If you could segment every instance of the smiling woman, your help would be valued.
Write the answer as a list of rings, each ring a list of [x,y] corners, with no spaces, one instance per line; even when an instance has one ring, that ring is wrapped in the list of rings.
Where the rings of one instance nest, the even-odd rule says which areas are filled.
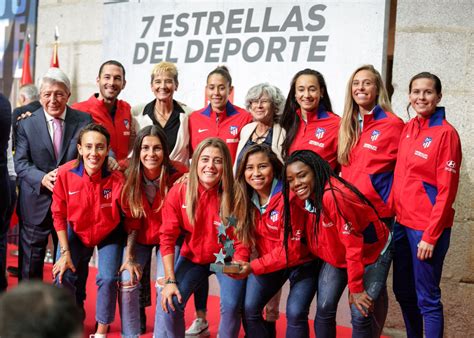
[[[391,229],[393,224],[394,216],[394,211],[389,204],[389,198],[392,188],[394,167],[397,159],[397,153],[401,132],[404,125],[403,121],[393,113],[386,89],[380,74],[372,65],[363,65],[354,71],[348,81],[346,91],[346,98],[339,136],[338,147],[338,160],[341,166],[341,177],[359,189],[370,201],[376,209],[379,215]],[[375,330],[380,334],[384,324],[388,309],[388,304],[374,308],[374,314],[379,325]],[[385,295],[381,299],[388,299],[385,286],[382,291]]]
[[[217,137],[223,140],[229,149],[232,159],[234,162],[242,129],[247,123],[251,122],[252,118],[250,114],[245,110],[232,104],[229,100],[233,90],[232,79],[227,67],[221,65],[209,73],[206,83],[206,94],[210,105],[192,113],[189,120],[190,146],[192,153],[201,141],[209,137]]]
[[[305,69],[295,74],[292,80],[280,123],[286,132],[286,137],[283,143],[282,149],[284,158],[286,158],[293,152],[297,150],[308,149],[317,153],[328,162],[334,170],[337,166],[337,136],[339,125],[340,117],[332,112],[332,107],[331,102],[324,77],[320,72],[310,69]]]
[[[155,97],[154,100],[146,104],[141,104],[132,108],[132,116],[136,132],[146,126],[153,125],[157,126],[165,132],[170,152],[170,160],[179,161],[187,165],[189,161],[189,143],[188,120],[188,115],[192,110],[183,103],[176,101],[173,97],[179,86],[178,75],[178,71],[175,64],[168,62],[160,62],[153,67],[151,74],[150,88]]]
[[[423,336],[423,326],[426,337],[443,337],[444,323],[440,284],[444,259],[450,245],[451,229],[454,219],[453,205],[458,189],[462,156],[460,139],[456,130],[446,119],[444,107],[437,106],[442,97],[442,89],[441,80],[435,75],[425,71],[414,76],[409,83],[409,102],[417,115],[407,123],[401,135],[394,175],[393,192],[396,215],[395,231],[394,284],[394,291],[403,313],[408,336]]]
[[[163,326],[160,320],[160,299],[161,283],[164,274],[159,253],[160,242],[159,233],[162,222],[162,211],[165,198],[170,188],[174,183],[187,169],[183,164],[170,160],[165,134],[158,126],[146,126],[138,133],[134,145],[129,167],[126,172],[127,176],[122,195],[122,204],[125,215],[125,227],[128,233],[128,238],[121,270],[119,298],[121,302],[122,335],[128,337],[138,337],[140,333],[140,326],[144,319],[140,307],[140,293],[144,290],[146,283],[150,283],[149,277],[142,273],[145,267],[150,265],[153,248],[156,248],[157,275],[156,280],[157,291],[156,312],[154,334],[157,338],[163,336]],[[179,242],[175,244],[179,248]]]
[[[121,220],[120,199],[123,183],[123,174],[118,171],[108,172],[106,160],[111,136],[103,126],[92,123],[82,129],[78,138],[78,146],[79,153],[78,160],[71,161],[59,167],[53,194],[53,202],[51,208],[54,224],[60,244],[53,270],[56,285],[69,289],[75,295],[79,307],[83,306],[88,268],[88,264],[94,251],[94,247],[98,245],[99,272],[97,280],[98,287],[96,316],[98,324],[97,334],[105,334],[109,325],[114,319],[117,294],[117,276],[122,255],[122,243],[124,234],[119,224]],[[77,280],[83,281],[79,287]]]
[[[87,131],[89,132],[84,132],[79,135],[79,142],[77,146],[79,155],[82,159],[84,166],[84,168],[88,175],[91,176],[97,173],[102,167],[106,158],[107,154],[109,150],[109,141],[106,136],[97,131]]]
[[[306,231],[306,238],[310,251],[323,261],[318,280],[317,312],[314,324],[319,338],[336,338],[336,317],[338,302],[347,284],[349,290],[353,333],[353,337],[363,338],[380,336],[381,328],[373,326],[377,323],[371,311],[374,305],[379,306],[384,297],[379,297],[385,285],[392,256],[390,245],[389,229],[379,217],[373,205],[359,190],[337,175],[321,157],[312,151],[302,150],[292,153],[285,164],[286,183],[284,195],[285,199],[285,237],[287,242],[294,230],[295,225],[289,221],[291,215],[290,190],[299,199],[304,202],[304,209],[298,212],[307,214]]]
[[[296,229],[298,225],[304,225],[304,214],[295,209],[291,223],[295,225],[293,238],[288,242],[288,256],[283,245],[283,226],[282,163],[266,144],[254,144],[244,153],[236,174],[234,214],[237,220],[236,235],[239,241],[236,245],[238,253],[243,245],[249,252],[253,246],[257,252],[250,262],[239,260],[238,254],[234,257],[242,267],[241,273],[232,277],[242,279],[247,277],[244,310],[246,321],[246,335],[251,338],[270,337],[270,331],[275,338],[275,322],[269,320],[268,305],[266,311],[266,322],[262,316],[263,309],[272,297],[278,308],[280,295],[279,290],[288,279],[290,283],[290,291],[287,302],[287,337],[291,331],[291,337],[309,337],[309,330],[307,316],[311,302],[316,291],[318,262],[311,257],[305,242],[297,233],[303,233],[303,227]],[[272,314],[278,318],[279,313]]]
[[[193,154],[188,180],[174,185],[168,193],[163,210],[163,222],[160,232],[161,251],[165,270],[165,285],[162,292],[162,308],[167,313],[165,317],[165,324],[168,334],[174,337],[185,337],[184,311],[186,304],[190,297],[208,278],[210,274],[210,264],[215,261],[215,253],[223,249],[223,245],[215,240],[218,236],[218,225],[227,219],[230,215],[233,198],[233,178],[230,153],[225,143],[217,138],[208,138],[200,143]],[[240,329],[240,306],[243,293],[243,281],[235,280],[221,272],[217,272],[216,276],[220,285],[221,299],[221,314],[219,332],[220,337],[237,337]],[[178,261],[175,266],[175,243],[181,233],[184,233],[184,241]],[[230,231],[228,236],[233,237]]]
[[[261,83],[250,88],[246,96],[246,107],[252,115],[254,121],[246,125],[242,130],[237,152],[236,160],[234,166],[234,172],[235,172],[246,149],[254,144],[265,144],[271,147],[273,151],[283,163],[281,152],[281,148],[285,134],[279,123],[279,120],[285,99],[279,88],[268,83]]]

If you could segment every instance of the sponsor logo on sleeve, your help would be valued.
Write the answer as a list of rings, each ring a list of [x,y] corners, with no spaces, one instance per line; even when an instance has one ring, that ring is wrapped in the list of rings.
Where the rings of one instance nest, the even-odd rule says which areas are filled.
[[[451,160],[448,160],[446,163],[446,165],[445,170],[447,171],[455,174],[457,172],[456,168],[456,164],[455,161]]]
[[[347,223],[343,225],[342,233],[345,235],[350,235],[352,231],[352,223],[350,222]]]

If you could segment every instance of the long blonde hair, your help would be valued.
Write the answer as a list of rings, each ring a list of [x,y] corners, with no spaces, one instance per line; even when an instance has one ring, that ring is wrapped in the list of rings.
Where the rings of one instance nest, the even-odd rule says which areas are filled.
[[[219,184],[220,206],[220,217],[223,222],[225,222],[227,217],[230,216],[233,197],[233,187],[234,181],[233,177],[232,164],[230,153],[225,143],[220,138],[207,138],[198,145],[192,157],[192,159],[186,191],[186,214],[191,225],[194,225],[195,221],[195,213],[197,208],[199,180],[197,170],[199,159],[203,150],[209,147],[213,147],[219,149],[221,153],[223,162],[223,172]]]
[[[338,160],[341,165],[347,165],[349,162],[349,155],[353,146],[357,143],[360,132],[360,128],[358,119],[359,107],[352,97],[352,83],[355,76],[359,71],[365,70],[369,71],[374,75],[377,91],[376,104],[380,106],[384,111],[391,112],[393,111],[385,85],[379,72],[371,65],[362,65],[353,72],[348,81],[346,90],[344,110],[339,131],[338,142]]]

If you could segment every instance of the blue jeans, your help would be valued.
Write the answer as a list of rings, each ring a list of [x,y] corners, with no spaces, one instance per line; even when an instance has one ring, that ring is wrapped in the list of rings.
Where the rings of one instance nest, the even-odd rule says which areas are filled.
[[[352,330],[352,337],[358,337],[362,338],[371,337],[379,337],[385,321],[387,310],[387,304],[386,281],[393,255],[393,240],[386,249],[379,257],[376,262],[365,267],[363,280],[364,284],[364,288],[369,296],[374,300],[374,313],[371,313],[368,317],[364,317],[354,305],[351,305]],[[343,292],[347,284],[347,269],[343,268],[336,268],[325,261],[319,274],[316,318],[314,324],[318,338],[336,337],[336,320],[337,306]]]
[[[169,313],[165,314],[165,326],[167,331],[168,337],[184,337],[185,333],[184,310],[187,302],[192,294],[212,273],[209,268],[210,264],[196,264],[181,256],[176,264],[175,275],[182,298],[182,303],[178,303],[177,299],[174,295],[173,301],[176,311],[171,310],[168,306]],[[245,280],[236,280],[222,273],[215,273],[220,286],[220,314],[219,337],[224,338],[229,338],[238,337],[241,323],[241,305],[245,282]]]
[[[98,273],[96,277],[96,283],[98,287],[96,303],[96,321],[102,324],[109,324],[113,322],[115,314],[118,284],[118,273],[122,257],[122,251],[124,235],[122,228],[119,226],[115,230],[106,237],[102,242],[97,245],[98,251]],[[69,226],[68,229],[68,239],[71,256],[74,265],[76,269],[75,273],[68,269],[64,274],[60,285],[57,277],[54,282],[56,286],[67,288],[76,298],[77,303],[82,309],[85,298],[85,290],[89,269],[89,262],[93,254],[94,247],[86,247]],[[58,248],[57,255],[57,260],[61,256]]]
[[[120,280],[120,285],[119,302],[121,318],[122,332],[122,337],[127,338],[134,338],[139,337],[140,333],[139,294],[140,283],[128,287],[126,283],[130,281],[130,273],[126,270],[121,273]],[[137,243],[135,245],[135,257],[138,264],[142,267],[147,264],[150,259],[153,248],[156,248],[156,259],[157,267],[156,271],[157,277],[164,276],[164,269],[158,245],[144,245]],[[161,300],[160,295],[160,291],[157,286],[157,298],[155,316],[155,330],[154,335],[157,337],[167,337],[162,318]],[[175,255],[176,261],[179,256],[180,246],[175,246]]]
[[[443,337],[444,323],[443,306],[441,302],[441,296],[440,283],[444,259],[449,247],[451,232],[450,228],[445,229],[436,243],[432,258],[422,261],[417,258],[417,245],[423,236],[423,231],[415,230],[396,223],[394,232],[395,250],[393,276],[393,289],[397,300],[400,304],[407,332],[408,338],[423,337],[423,321],[426,337]]]
[[[262,315],[263,309],[268,302],[280,289],[287,280],[290,279],[290,290],[287,302],[287,308],[286,312],[287,320],[287,326],[286,337],[309,337],[309,331],[308,320],[309,308],[316,292],[317,286],[318,273],[320,262],[315,260],[289,269],[283,269],[275,272],[257,276],[253,274],[249,275],[247,281],[244,305],[244,312],[246,324],[246,333],[247,337],[265,338],[269,336]]]

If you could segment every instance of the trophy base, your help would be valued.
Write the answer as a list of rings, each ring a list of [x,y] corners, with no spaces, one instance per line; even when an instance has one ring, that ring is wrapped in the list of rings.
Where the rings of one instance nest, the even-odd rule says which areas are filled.
[[[240,264],[232,263],[227,263],[223,264],[217,263],[213,263],[211,264],[210,265],[210,271],[217,273],[236,274],[240,273],[241,269],[241,268]]]

